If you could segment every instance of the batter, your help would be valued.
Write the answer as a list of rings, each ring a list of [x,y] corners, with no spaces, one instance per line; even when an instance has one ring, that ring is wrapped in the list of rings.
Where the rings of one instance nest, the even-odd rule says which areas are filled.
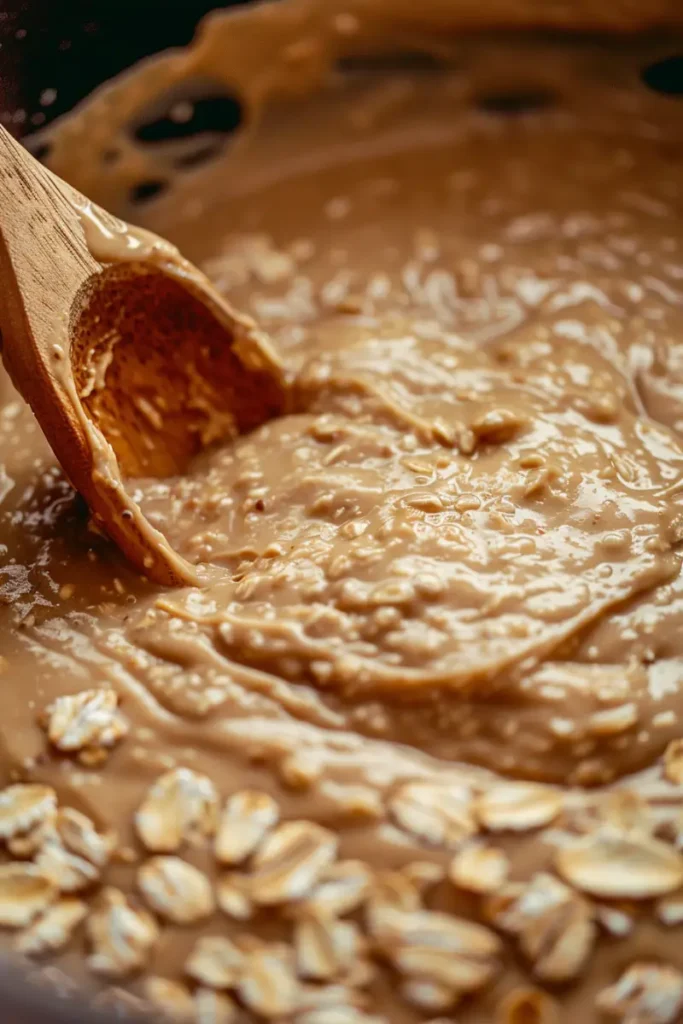
[[[0,416],[0,618],[2,749],[0,916],[6,948],[45,958],[95,991],[96,1002],[152,1004],[180,1019],[207,1021],[295,1020],[307,1024],[456,1021],[462,1024],[598,1021],[668,1024],[683,1014],[683,742],[683,586],[679,567],[683,527],[683,214],[680,107],[639,84],[645,49],[569,43],[423,40],[418,69],[358,61],[331,75],[321,56],[345,47],[363,53],[364,4],[321,15],[319,5],[285,4],[215,20],[194,51],[150,65],[54,130],[52,167],[129,218],[129,186],[142,167],[174,157],[123,146],[117,168],[94,173],[105,110],[121,122],[151,83],[239,51],[241,26],[257,24],[286,52],[286,93],[325,80],[317,95],[265,105],[266,89],[244,82],[247,129],[223,160],[178,178],[138,219],[168,236],[272,336],[288,370],[292,411],[230,445],[209,450],[180,478],[128,482],[145,515],[207,578],[202,586],[162,592],[137,577],[88,520],[22,403],[8,388]],[[67,155],[78,137],[91,148],[76,168]]]

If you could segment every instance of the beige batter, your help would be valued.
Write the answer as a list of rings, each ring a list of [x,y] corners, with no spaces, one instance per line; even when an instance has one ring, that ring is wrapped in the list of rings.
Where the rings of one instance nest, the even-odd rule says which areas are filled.
[[[336,74],[319,95],[260,107],[267,93],[247,93],[255,121],[222,162],[182,178],[144,215],[270,333],[289,373],[292,411],[230,445],[208,451],[179,479],[128,482],[148,519],[205,577],[200,586],[162,592],[139,579],[91,526],[21,402],[9,392],[0,416],[0,631],[3,782],[34,784],[0,794],[0,823],[8,867],[0,866],[0,915],[7,946],[52,957],[69,974],[121,988],[199,1022],[271,1020],[342,1024],[414,1021],[671,1024],[683,1013],[683,749],[683,592],[679,567],[683,528],[683,212],[681,106],[640,86],[637,69],[663,52],[657,44],[469,41],[429,37],[417,47],[441,60],[422,72],[379,67]],[[362,48],[364,4],[320,15],[320,5],[286,4],[215,21],[198,50],[153,64],[127,83],[130,95],[211,60],[250,17],[287,51],[307,19],[319,56],[287,57],[289,92],[326,77],[319,54]],[[151,154],[125,149],[118,171],[93,170],[105,110],[124,111],[125,82],[56,130],[52,165],[77,185],[130,218],[124,191]],[[511,84],[545,98],[536,110],[510,117],[477,109]],[[92,159],[69,164],[68,147],[81,133]]]

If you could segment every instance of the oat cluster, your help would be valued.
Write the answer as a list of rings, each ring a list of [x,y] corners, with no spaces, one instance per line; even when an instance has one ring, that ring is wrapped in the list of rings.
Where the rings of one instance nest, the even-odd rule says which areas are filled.
[[[523,962],[529,984],[504,993],[497,1010],[504,1024],[551,1024],[557,1019],[556,986],[580,979],[600,942],[628,939],[646,907],[667,927],[683,923],[683,819],[677,802],[682,746],[674,741],[664,758],[663,776],[649,801],[626,788],[593,796],[528,782],[469,785],[455,776],[407,781],[392,792],[383,813],[383,826],[397,829],[415,854],[396,869],[384,869],[341,855],[344,834],[307,820],[285,820],[273,795],[253,789],[222,794],[210,778],[184,766],[164,772],[149,788],[134,817],[137,849],[124,848],[113,832],[101,832],[87,815],[59,800],[52,787],[18,782],[0,792],[0,836],[5,854],[0,869],[0,926],[13,932],[16,952],[37,959],[84,947],[89,971],[102,987],[97,1003],[116,1003],[198,1024],[260,1020],[301,1024],[380,1024],[387,1021],[376,997],[378,977],[389,969],[399,998],[426,1020],[448,1015],[494,983],[512,955]],[[596,996],[596,1009],[620,1024],[674,1024],[683,1010],[683,974],[669,964],[636,960]],[[45,715],[50,741],[69,753],[109,748],[122,734],[116,695],[105,689],[62,698]],[[149,967],[166,928],[200,926],[200,932],[179,976],[159,977]],[[530,834],[544,841],[550,852],[547,866],[526,878],[511,877],[511,843]],[[129,867],[130,886],[115,885],[111,877],[123,863]],[[436,904],[468,907],[466,914],[432,909]]]

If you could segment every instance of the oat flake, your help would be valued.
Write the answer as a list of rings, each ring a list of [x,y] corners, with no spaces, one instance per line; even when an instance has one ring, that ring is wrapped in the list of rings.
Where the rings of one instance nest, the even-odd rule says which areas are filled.
[[[365,1013],[355,1007],[348,1005],[338,1005],[317,1008],[298,1015],[296,1019],[296,1024],[389,1024],[387,1018]]]
[[[664,897],[658,901],[656,906],[657,916],[662,923],[668,926],[676,926],[683,923],[683,892],[676,892],[669,896]]]
[[[352,988],[346,980],[344,983],[330,984],[321,986],[316,984],[300,983],[299,990],[298,1014],[308,1014],[309,1012],[330,1009],[359,1011],[368,1005],[367,995]]]
[[[459,1000],[460,995],[451,988],[436,982],[419,979],[410,979],[401,984],[400,993],[402,998],[415,1007],[430,1012],[437,1012],[449,1009]]]
[[[488,790],[477,801],[475,807],[476,814],[482,825],[490,831],[528,831],[550,824],[561,811],[563,802],[561,794],[552,788],[533,783],[507,783]]]
[[[656,897],[673,891],[683,884],[683,856],[666,843],[640,833],[620,833],[607,829],[603,829],[582,838],[575,843],[557,851],[556,864],[559,873],[576,888],[600,898],[621,898],[644,899]]]
[[[296,900],[308,895],[318,881],[322,872],[335,860],[338,844],[338,835],[321,826],[308,821],[291,821],[280,826],[266,838],[254,860],[254,869],[249,879],[249,893],[254,902],[261,905],[270,905]]]
[[[101,869],[105,867],[109,861],[116,837],[110,833],[102,834],[97,831],[93,823],[87,816],[72,808],[61,808],[57,814],[55,824],[56,831],[65,848],[74,854],[85,859],[96,867]]]
[[[118,697],[115,691],[109,688],[88,690],[76,694],[59,697],[45,710],[43,720],[50,742],[61,751],[70,753],[101,748],[108,750],[126,736],[129,728],[127,721],[118,710]]]
[[[603,823],[618,831],[627,832],[639,831],[645,833],[652,833],[653,821],[649,806],[645,799],[638,793],[631,789],[622,788],[608,794],[599,807],[600,816]]]
[[[529,884],[519,883],[507,885],[490,899],[486,909],[490,919],[500,929],[518,937],[521,951],[532,964],[535,975],[545,981],[562,982],[572,979],[580,973],[594,946],[596,935],[593,909],[587,901],[558,879],[546,873],[537,873]]]
[[[297,969],[300,976],[307,979],[321,981],[330,981],[342,974],[349,968],[358,950],[360,938],[357,926],[353,923],[334,919],[327,916],[306,913],[297,921],[294,931]]]
[[[140,867],[137,877],[138,886],[150,908],[162,917],[177,924],[191,924],[207,918],[215,910],[215,900],[209,879],[194,866],[175,856],[159,856],[151,859]]]
[[[8,840],[21,834],[27,833],[37,825],[52,817],[56,811],[57,800],[55,791],[47,786],[28,784],[18,784],[7,787],[0,794],[0,839]]]
[[[510,865],[506,854],[501,850],[476,843],[464,847],[450,863],[449,876],[454,885],[465,890],[481,894],[494,892],[503,885],[507,877]]]
[[[187,768],[177,768],[163,775],[152,785],[135,817],[136,828],[141,841],[150,852],[169,853],[176,852],[185,841],[196,843],[215,833],[218,813],[218,794],[210,779]]]
[[[196,991],[194,1002],[195,1006],[194,1015],[194,1024],[232,1024],[238,1018],[238,1008],[234,1001],[226,994],[216,992],[211,989],[200,988]]]
[[[88,908],[83,901],[73,898],[64,898],[48,908],[43,915],[28,928],[17,936],[14,947],[20,953],[30,956],[36,956],[59,951],[67,945],[77,928],[85,918]]]
[[[188,990],[181,984],[161,977],[151,976],[144,981],[144,993],[147,1000],[155,1007],[162,1011],[165,1017],[171,1020],[187,1022],[187,1024],[194,1019],[194,1002]]]
[[[158,929],[152,916],[143,911],[138,911],[132,908],[121,891],[113,888],[107,888],[102,892],[98,906],[87,916],[86,931],[93,950],[87,964],[94,973],[113,978],[123,977],[143,967],[147,962],[151,949],[158,937]]]
[[[307,908],[313,912],[339,917],[357,910],[363,903],[370,890],[371,872],[367,865],[360,861],[349,860],[336,862],[326,869],[320,876],[319,882],[306,903]]]
[[[416,837],[433,845],[454,848],[477,831],[477,826],[472,814],[470,795],[466,787],[459,785],[449,785],[420,781],[404,784],[389,803],[389,811],[399,826]]]
[[[222,864],[235,865],[243,861],[255,851],[267,834],[277,823],[279,818],[279,807],[275,800],[267,794],[259,791],[244,790],[235,794],[228,799],[221,817],[215,844],[215,856]]]
[[[366,901],[365,912],[365,920],[366,928],[371,934],[381,929],[382,925],[382,916],[387,909],[395,909],[409,912],[421,910],[422,904],[421,893],[413,879],[409,878],[404,871],[377,872]]]
[[[84,858],[72,853],[63,846],[57,837],[49,837],[42,846],[35,860],[36,867],[63,893],[72,893],[81,891],[88,888],[100,879],[101,872],[99,868]]]
[[[290,965],[288,958],[279,952],[274,952],[266,947],[248,954],[245,958],[241,977],[237,989],[241,1000],[248,1009],[268,1019],[283,1017],[295,1011],[299,997],[299,987]]]
[[[212,989],[228,989],[235,985],[244,960],[244,953],[229,939],[222,936],[203,936],[198,939],[185,965],[185,970],[189,977]]]
[[[482,987],[494,976],[499,966],[498,958],[502,948],[499,938],[485,926],[445,914],[426,910],[409,912],[387,908],[373,916],[373,938],[384,953],[402,973],[448,986],[459,992],[470,992]]]
[[[634,918],[629,914],[623,911],[608,905],[600,905],[596,907],[596,917],[599,923],[607,933],[615,937],[623,938],[629,935],[633,930],[635,923]]]
[[[218,905],[222,912],[233,919],[241,921],[251,920],[254,913],[254,905],[248,891],[248,883],[244,876],[236,874],[228,873],[218,879],[215,884],[215,888]]]
[[[54,821],[55,817],[54,812],[50,812],[44,820],[36,824],[29,832],[16,835],[7,841],[7,850],[14,857],[21,859],[29,859],[34,858],[48,840],[55,837]]]
[[[401,872],[417,889],[423,897],[429,890],[443,881],[447,876],[447,870],[440,864],[428,861],[416,860],[404,865]]]
[[[0,864],[0,927],[11,928],[25,928],[39,915],[44,912],[57,896],[57,889],[53,882],[44,876],[34,865],[20,863]]]
[[[616,1019],[622,1024],[674,1024],[683,1009],[683,974],[671,966],[652,964],[634,964],[626,970],[615,984],[601,991],[596,1000],[597,1007],[605,1015]]]

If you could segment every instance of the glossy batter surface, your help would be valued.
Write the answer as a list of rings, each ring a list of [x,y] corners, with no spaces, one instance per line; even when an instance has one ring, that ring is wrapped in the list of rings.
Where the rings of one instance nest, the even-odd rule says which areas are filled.
[[[243,172],[228,183],[222,165],[162,201],[149,219],[202,265],[228,297],[269,331],[289,370],[292,412],[198,459],[183,478],[130,483],[146,515],[206,577],[201,587],[161,592],[134,577],[105,539],[95,534],[18,398],[8,393],[0,418],[0,573],[4,781],[48,787],[4,791],[0,807],[8,868],[0,867],[0,917],[9,945],[54,952],[67,972],[95,977],[200,1021],[293,1020],[311,1024],[444,1019],[465,1022],[676,1021],[683,1005],[681,806],[683,639],[680,543],[683,538],[682,219],[678,108],[631,84],[611,90],[576,73],[561,103],[511,117],[462,109],[462,83],[452,71],[350,78],[298,108],[296,123],[269,117],[234,159]],[[558,54],[532,49],[537,66],[551,78]],[[65,807],[86,813],[99,833]]]

